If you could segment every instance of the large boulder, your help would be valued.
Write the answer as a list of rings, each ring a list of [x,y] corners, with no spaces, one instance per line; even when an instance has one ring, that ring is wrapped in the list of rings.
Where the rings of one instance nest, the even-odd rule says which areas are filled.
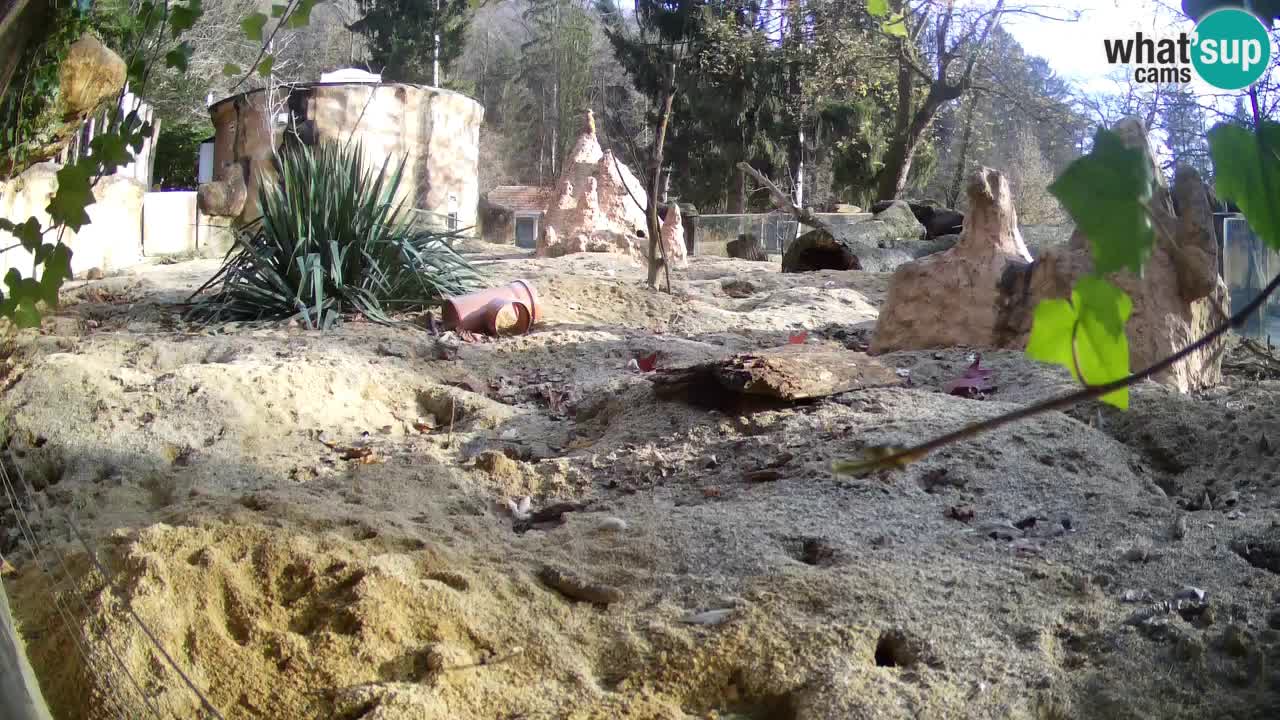
[[[924,239],[926,235],[926,230],[923,224],[918,220],[908,204],[902,201],[895,201],[874,215],[872,219],[855,225],[854,227],[863,226],[870,228],[876,228],[888,240],[917,240]],[[885,247],[893,246],[886,243]]]
[[[890,213],[901,218],[903,209],[908,210],[924,230],[923,239],[932,239],[943,236],[960,233],[965,214],[942,206],[933,200],[913,201],[893,200],[895,201],[880,201],[872,205],[871,209],[879,219],[882,213]]]
[[[904,264],[896,270],[890,282],[888,295],[881,310],[871,348],[873,354],[897,350],[957,346],[991,346],[996,325],[996,283],[1010,263],[1031,263],[1031,258],[1019,234],[1009,183],[998,171],[983,167],[970,178],[968,192],[971,209],[959,240],[950,249]]]
[[[737,239],[727,242],[726,250],[729,257],[752,261],[764,261],[768,259],[766,250],[761,242],[751,233],[739,234]]]
[[[1093,271],[1090,242],[1078,229],[1066,245],[1045,248],[1034,261],[1021,237],[1007,181],[998,171],[984,168],[971,177],[968,189],[970,208],[960,240],[951,249],[901,266],[893,276],[871,345],[872,353],[953,346],[966,346],[1025,349],[1035,306],[1044,299],[1068,298],[1076,280]],[[1108,280],[1126,291],[1133,300],[1133,310],[1127,329],[1132,368],[1146,367],[1192,343],[1225,319],[1227,292],[1217,273],[1217,249],[1206,185],[1193,168],[1179,167],[1172,193],[1160,183],[1155,189],[1152,206],[1156,229],[1156,243],[1141,277],[1127,271],[1109,274]],[[1213,385],[1221,380],[1221,339],[1152,378],[1186,393]],[[1115,128],[1128,145],[1151,152],[1140,121],[1126,119]],[[1182,212],[1174,214],[1174,198]]]

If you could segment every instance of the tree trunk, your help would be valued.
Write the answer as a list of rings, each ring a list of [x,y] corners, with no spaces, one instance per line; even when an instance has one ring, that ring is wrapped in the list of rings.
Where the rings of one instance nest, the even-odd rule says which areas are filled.
[[[647,201],[646,215],[649,234],[648,271],[647,283],[656,289],[659,270],[663,270],[666,274],[668,292],[670,288],[669,269],[663,256],[660,263],[659,252],[661,245],[661,225],[658,212],[659,197],[665,141],[675,93],[675,66],[672,62],[667,69],[667,75],[653,148],[649,191]],[[665,249],[661,251],[665,257]]]
[[[944,104],[960,96],[962,88],[935,82],[921,106],[912,116],[904,131],[895,133],[896,137],[891,144],[878,178],[878,200],[896,200],[905,189],[915,154],[926,131]]]
[[[967,156],[971,140],[977,99],[976,94],[969,99],[964,118],[959,153],[953,178],[947,197],[948,207],[953,208],[957,207],[959,196],[962,191],[964,183],[964,173],[967,162]]]

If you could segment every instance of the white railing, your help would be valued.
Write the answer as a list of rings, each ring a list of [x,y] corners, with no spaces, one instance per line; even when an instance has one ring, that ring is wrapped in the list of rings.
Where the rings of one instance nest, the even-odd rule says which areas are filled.
[[[129,164],[119,167],[114,176],[128,178],[138,181],[146,189],[151,189],[154,166],[154,152],[160,129],[160,121],[156,119],[154,109],[126,89],[117,108],[106,107],[84,122],[69,144],[55,160],[62,164],[72,163],[88,155],[93,138],[113,129],[111,124],[112,118],[125,118],[131,112],[135,112],[143,122],[151,124],[151,132],[138,153],[128,149],[133,159]]]

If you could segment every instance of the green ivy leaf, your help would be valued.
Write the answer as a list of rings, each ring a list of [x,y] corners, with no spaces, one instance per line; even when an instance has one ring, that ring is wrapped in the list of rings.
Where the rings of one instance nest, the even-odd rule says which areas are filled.
[[[287,5],[277,4],[272,4],[271,18],[279,18],[283,16],[288,7]]]
[[[153,34],[159,27],[164,17],[164,13],[162,13],[156,3],[151,0],[143,0],[138,7],[137,17],[141,19],[138,35],[144,37]]]
[[[34,217],[30,217],[22,223],[16,223],[0,217],[0,230],[7,232],[13,236],[20,242],[22,247],[29,252],[35,253],[40,246],[43,232],[40,222]]]
[[[908,34],[903,13],[899,12],[894,12],[882,25],[882,30],[888,35],[902,38],[906,38]]]
[[[242,69],[237,64],[226,63],[222,70],[223,75],[230,77],[239,75],[242,73]]]
[[[150,122],[140,124],[137,129],[128,135],[127,143],[134,153],[140,153],[147,140],[153,133],[154,127]]]
[[[72,278],[71,264],[72,250],[65,245],[60,243],[44,258],[42,275],[38,285],[38,296],[51,307],[56,307],[58,303],[58,292],[64,281]]]
[[[298,4],[290,15],[286,23],[286,27],[292,29],[297,29],[308,26],[310,20],[310,13],[318,3],[318,0],[300,0]]]
[[[1151,196],[1153,180],[1150,167],[1140,150],[1127,147],[1118,135],[1106,129],[1098,129],[1091,152],[1073,162],[1049,188],[1090,241],[1095,269],[1099,274],[1128,269],[1139,275],[1154,243],[1154,232],[1146,206]]]
[[[267,54],[262,59],[257,68],[257,71],[260,76],[264,78],[269,77],[273,68],[275,58],[273,55]]]
[[[148,68],[147,58],[142,55],[144,54],[140,54],[130,61],[127,67],[127,74],[130,81],[137,84],[141,85],[147,74]]]
[[[97,164],[91,158],[64,167],[56,173],[58,184],[57,190],[46,209],[54,224],[62,224],[74,231],[78,231],[91,221],[85,209],[95,203],[91,183],[91,164]]]
[[[889,12],[888,0],[868,0],[867,7],[868,12],[871,16],[879,18],[885,17]]]
[[[255,12],[242,20],[240,25],[246,37],[250,40],[259,43],[263,41],[264,36],[263,31],[268,19],[267,15],[261,12]]]
[[[184,32],[192,28],[203,13],[201,0],[189,0],[185,5],[176,4],[171,7],[169,15],[169,25],[173,37],[177,38]]]
[[[1218,197],[1234,202],[1247,218],[1250,227],[1271,249],[1280,250],[1280,203],[1276,199],[1280,192],[1280,124],[1268,122],[1262,125],[1260,136],[1239,125],[1220,124],[1208,132]]]
[[[1037,304],[1033,313],[1033,322],[1026,349],[1026,355],[1033,359],[1065,367],[1076,377],[1071,340],[1077,320],[1077,313],[1070,301],[1063,299],[1046,299]]]
[[[1128,344],[1125,326],[1132,311],[1132,301],[1123,291],[1100,277],[1087,276],[1080,279],[1073,289],[1071,301],[1056,299],[1041,301],[1034,310],[1032,329],[1025,353],[1034,359],[1066,367],[1076,381],[1089,385],[1105,384],[1125,377],[1130,373]],[[1128,389],[1123,388],[1102,396],[1101,400],[1122,409],[1128,408]]]
[[[193,53],[193,48],[188,42],[184,41],[164,55],[166,67],[175,69],[182,73],[186,73],[189,66],[189,61]]]
[[[0,306],[0,316],[9,317],[20,328],[29,328],[38,327],[40,323],[40,315],[38,304],[42,292],[38,284],[32,278],[23,278],[15,268],[11,268],[5,276],[5,283],[9,288],[8,296]]]
[[[100,172],[105,175],[111,174],[119,167],[127,164],[132,160],[123,136],[115,132],[111,132],[94,137],[90,144],[91,153],[90,157],[100,163]]]

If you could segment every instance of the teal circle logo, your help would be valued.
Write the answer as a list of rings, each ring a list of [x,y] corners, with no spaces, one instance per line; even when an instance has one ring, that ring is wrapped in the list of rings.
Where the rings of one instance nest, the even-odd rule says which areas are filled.
[[[1272,53],[1270,38],[1266,28],[1256,16],[1244,10],[1224,7],[1211,13],[1197,22],[1192,39],[1192,63],[1199,76],[1207,83],[1219,89],[1232,91],[1246,88],[1254,83],[1266,72]]]

